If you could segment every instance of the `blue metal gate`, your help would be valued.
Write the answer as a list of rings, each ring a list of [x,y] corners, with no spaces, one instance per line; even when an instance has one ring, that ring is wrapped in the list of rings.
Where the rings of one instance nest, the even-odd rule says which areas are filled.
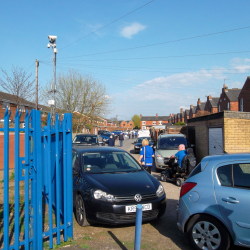
[[[0,248],[5,250],[10,249],[18,249],[23,246],[27,249],[43,250],[43,244],[44,238],[49,238],[49,247],[53,249],[53,236],[59,245],[63,237],[64,242],[73,237],[73,217],[72,194],[72,114],[64,114],[61,118],[56,115],[54,126],[51,122],[50,114],[47,120],[47,126],[41,127],[41,112],[33,110],[25,115],[25,128],[20,128],[20,115],[18,108],[15,115],[15,128],[9,128],[9,122],[10,112],[6,109],[4,120],[4,128],[0,130],[4,132],[4,145],[3,206],[3,234],[0,238]],[[14,180],[14,189],[10,197],[9,166],[9,157],[15,157]],[[25,132],[25,153],[24,157],[20,157],[20,133]],[[9,136],[10,132],[15,132],[15,148],[14,152],[9,152]],[[11,197],[15,201],[12,208],[14,213],[10,213],[10,201]]]

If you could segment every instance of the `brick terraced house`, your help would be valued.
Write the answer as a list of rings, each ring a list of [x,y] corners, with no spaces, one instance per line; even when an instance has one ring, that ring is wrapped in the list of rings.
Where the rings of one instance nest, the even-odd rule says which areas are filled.
[[[238,111],[239,109],[239,107],[238,98],[241,91],[241,89],[236,88],[228,89],[228,88],[224,83],[222,90],[222,94],[221,92],[220,97],[218,103],[218,112],[225,111],[223,110],[234,111]]]
[[[140,126],[141,124],[141,129],[148,129],[154,126],[159,125],[166,125],[168,122],[169,116],[158,116],[158,114],[155,115],[157,116],[144,116],[140,115],[141,122]]]

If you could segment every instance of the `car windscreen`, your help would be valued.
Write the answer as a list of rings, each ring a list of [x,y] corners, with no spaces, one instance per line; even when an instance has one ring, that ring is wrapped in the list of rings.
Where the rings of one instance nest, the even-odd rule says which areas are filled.
[[[90,145],[94,144],[98,144],[98,137],[94,135],[95,136],[85,135],[79,135],[75,136],[75,137],[73,141],[73,143],[82,144]]]
[[[178,147],[180,144],[184,144],[186,148],[187,144],[187,142],[185,137],[166,137],[164,138],[159,139],[158,144],[158,149],[170,149],[170,150],[174,149],[178,149]]]
[[[142,170],[140,166],[128,153],[124,152],[89,152],[87,153],[83,153],[82,156],[82,171],[85,173],[90,173],[88,174],[97,173],[112,173],[127,172],[140,171]]]
[[[147,139],[150,143],[151,139],[150,137],[140,137],[137,139],[137,143],[142,143],[143,139]]]

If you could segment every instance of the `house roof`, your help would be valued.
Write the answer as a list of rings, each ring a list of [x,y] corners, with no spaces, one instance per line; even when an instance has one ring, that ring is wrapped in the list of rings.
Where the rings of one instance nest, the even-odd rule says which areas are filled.
[[[198,106],[193,106],[193,108],[191,108],[193,114],[194,112],[195,114],[196,108]]]
[[[238,97],[240,93],[241,89],[228,89],[227,93],[226,91],[225,93],[231,102],[232,101],[238,101]]]
[[[141,121],[167,121],[169,118],[169,116],[143,116],[142,118],[141,116]]]
[[[189,115],[190,110],[185,110],[186,115]]]
[[[198,107],[199,105],[200,110],[203,111],[205,107],[206,102],[200,102],[202,103],[197,106]]]
[[[212,107],[217,107],[218,102],[220,98],[218,97],[211,97],[213,98],[209,100],[210,103]]]

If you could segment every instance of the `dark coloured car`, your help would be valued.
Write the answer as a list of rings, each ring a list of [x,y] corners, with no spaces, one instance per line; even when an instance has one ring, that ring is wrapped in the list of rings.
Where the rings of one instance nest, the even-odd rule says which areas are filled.
[[[100,135],[104,133],[109,132],[108,130],[98,130],[98,135]]]
[[[154,144],[150,137],[139,137],[135,142],[134,149],[134,153],[139,153],[142,146],[142,143],[143,139],[147,139],[149,142],[149,147],[150,145],[153,149]]]
[[[136,204],[142,204],[143,208],[143,221],[148,221],[159,218],[164,214],[166,207],[166,197],[164,189],[158,180],[145,171],[131,155],[125,151],[117,148],[109,147],[73,147],[73,202],[75,209],[76,219],[79,225],[86,226],[90,223],[119,224],[134,223],[136,219]]]
[[[122,133],[124,132],[121,130],[115,130],[113,131],[112,132],[112,133],[118,136]]]
[[[118,135],[113,134],[110,132],[105,132],[101,134],[102,141],[105,143],[108,143],[110,136],[113,135],[116,140],[118,137]]]
[[[78,134],[78,136],[77,134],[73,140],[73,146],[76,145],[95,146],[98,146],[103,145],[102,139],[98,136],[100,135],[90,134]]]

